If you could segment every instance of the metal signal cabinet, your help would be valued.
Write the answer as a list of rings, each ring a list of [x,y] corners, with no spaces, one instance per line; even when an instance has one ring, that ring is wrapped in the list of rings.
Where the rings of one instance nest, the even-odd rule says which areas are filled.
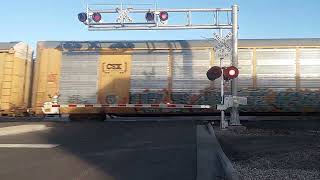
[[[33,52],[32,48],[25,43],[21,42],[13,42],[11,43],[0,43],[0,115],[21,115],[27,112],[27,110],[32,105],[30,104],[31,98],[31,93],[33,66],[33,57],[32,59]]]
[[[91,113],[96,114],[108,112],[123,113],[206,113],[217,112],[213,109],[181,109],[177,108],[165,109],[143,108],[105,108],[100,104],[175,104],[198,105],[209,105],[214,106],[220,103],[220,80],[212,82],[207,80],[206,73],[211,66],[220,64],[214,52],[215,41],[201,40],[184,41],[92,41],[80,42],[46,41],[38,42],[33,94],[33,107],[39,114],[44,102],[50,101],[50,97],[59,94],[59,103],[71,105],[78,108],[60,107],[62,113]],[[274,39],[270,40],[239,40],[239,96],[248,96],[248,105],[239,107],[241,112],[301,112],[319,112],[320,86],[320,39]],[[227,93],[231,93],[230,84],[226,83],[225,89]],[[225,58],[224,65],[230,66],[230,58]]]

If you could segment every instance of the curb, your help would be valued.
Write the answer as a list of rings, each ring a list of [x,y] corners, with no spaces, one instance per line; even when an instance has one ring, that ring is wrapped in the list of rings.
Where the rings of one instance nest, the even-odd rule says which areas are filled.
[[[213,127],[209,124],[207,125],[202,125],[197,127],[197,180],[212,180],[217,179],[236,180],[240,179],[237,171],[233,167],[231,162],[225,154],[222,149],[220,144],[215,135]]]

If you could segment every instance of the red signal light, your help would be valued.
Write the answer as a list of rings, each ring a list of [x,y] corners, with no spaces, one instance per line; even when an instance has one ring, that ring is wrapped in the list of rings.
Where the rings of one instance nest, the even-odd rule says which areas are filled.
[[[93,21],[98,22],[100,22],[102,18],[101,14],[97,12],[96,12],[92,14],[92,17]]]
[[[228,67],[223,70],[224,78],[226,80],[230,80],[238,77],[239,73],[238,67],[237,69],[235,66],[231,66],[229,67]]]
[[[234,76],[236,74],[235,70],[230,70],[229,73],[230,76]]]
[[[80,22],[84,22],[87,21],[87,14],[83,12],[84,13],[79,13],[78,15],[78,19]]]
[[[221,78],[222,72],[222,71],[220,67],[216,66],[215,66],[211,68],[207,71],[207,78],[212,81],[214,81],[214,80],[219,78],[220,76]]]
[[[160,11],[159,17],[161,21],[167,21],[169,17],[169,15],[166,11],[162,11],[161,13]]]
[[[147,12],[145,16],[145,17],[148,22],[153,21],[154,21],[155,17],[154,13],[152,12]]]

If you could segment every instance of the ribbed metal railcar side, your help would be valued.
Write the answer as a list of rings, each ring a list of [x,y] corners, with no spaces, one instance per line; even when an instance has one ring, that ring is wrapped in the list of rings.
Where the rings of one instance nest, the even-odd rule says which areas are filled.
[[[68,47],[69,43],[61,42],[38,42],[38,52],[34,82],[33,110],[38,114],[42,114],[42,107],[45,102],[50,102],[55,95],[59,95],[59,104],[65,105],[72,104],[91,105],[111,103],[111,98],[113,103],[128,103],[126,99],[129,99],[129,94],[125,91],[129,92],[129,87],[125,82],[129,82],[130,77],[128,75],[131,71],[131,57],[123,53],[119,54],[114,50],[104,50],[101,48],[87,49],[89,48],[82,49],[74,46]],[[92,108],[60,108],[60,113],[75,114],[102,114],[106,112],[106,108],[90,107]],[[112,68],[120,65],[120,70]],[[74,41],[73,44],[81,44]]]
[[[300,66],[301,70],[300,69],[301,75],[300,74],[301,79],[301,88],[318,89],[320,88],[320,48],[300,48],[299,51]]]
[[[253,72],[252,70],[253,86],[248,86],[248,90],[242,87],[246,87],[241,84],[241,72],[240,75],[240,95],[247,96],[248,98],[248,105],[240,107],[241,111],[250,112],[281,112],[286,113],[295,112],[300,113],[315,112],[319,112],[320,103],[316,99],[320,98],[319,88],[320,89],[319,79],[320,73],[315,70],[319,66],[317,61],[320,57],[319,52],[320,48],[315,45],[311,46],[297,46],[281,44],[281,47],[275,43],[273,45],[263,46],[263,40],[260,45],[256,44],[254,47],[248,48],[253,50],[252,63]],[[239,59],[240,73],[241,71],[241,61],[242,57],[239,55]],[[242,50],[240,46],[240,53]]]
[[[254,80],[253,73],[253,66],[254,66],[252,62],[253,56],[253,50],[251,49],[240,49],[238,53],[239,59],[238,57],[239,64],[238,62],[239,66],[240,73],[238,79],[239,77],[239,88],[242,89],[247,89],[253,87],[253,78]]]
[[[213,48],[206,48],[202,49],[180,50],[173,51],[172,56],[172,72],[173,79],[172,84],[172,96],[171,96],[173,103],[180,104],[215,104],[214,100],[207,98],[207,94],[211,94],[209,93],[212,92],[211,82],[207,80],[206,72],[213,63],[214,61],[213,52]],[[185,111],[189,111],[194,112],[194,110],[182,110]]]
[[[146,52],[140,52],[138,51],[133,53],[132,66],[130,97],[130,103],[153,104],[165,103],[182,104],[194,104],[198,103],[193,100],[195,97],[200,98],[204,98],[204,91],[210,88],[211,84],[207,79],[206,74],[207,69],[213,64],[213,49],[207,47],[191,49],[194,47],[190,47],[187,49],[176,49],[172,48],[167,50],[158,50]],[[149,112],[149,109],[143,109],[142,112]],[[152,112],[161,112],[161,110],[156,111],[152,109]]]
[[[143,51],[139,51],[133,52],[132,57],[132,63],[131,82],[130,93],[139,93],[143,92],[148,91],[158,92],[168,88],[168,66],[169,52],[168,50],[147,52],[149,51],[141,50]]]
[[[60,86],[59,85],[60,103],[63,104],[97,104],[98,80],[99,82],[98,72],[99,56],[99,52],[63,52],[62,55],[61,65]]]
[[[34,74],[33,79],[33,85],[32,92],[33,90],[32,103],[32,107],[33,111],[37,114],[42,114],[41,108],[44,102],[50,102],[52,96],[59,94],[60,83],[61,67],[61,63],[62,51],[57,48],[50,48],[46,47],[44,42],[38,42],[37,47],[37,58],[36,58]]]
[[[257,49],[256,56],[257,60],[257,80],[258,82],[257,87],[262,88],[295,88],[296,86],[295,76],[296,72],[296,67],[295,63],[296,57],[296,49]]]
[[[36,95],[36,104],[41,106],[43,102],[49,101],[48,94],[61,93],[61,103],[110,103],[155,104],[159,103],[208,104],[214,106],[220,102],[220,79],[210,83],[206,78],[206,71],[213,65],[219,65],[219,60],[216,56],[213,49],[213,42],[205,41],[150,41],[142,42],[53,42],[54,46],[39,48],[37,67],[37,89],[34,94]],[[242,112],[319,112],[320,84],[319,62],[320,56],[320,42],[299,40],[290,41],[276,40],[244,40],[240,42],[239,55],[239,95],[248,96],[248,105],[239,107]],[[226,57],[224,61],[224,66],[230,66],[230,58]],[[228,82],[225,86],[225,92],[230,94],[230,87]],[[143,111],[139,108],[139,112],[162,112],[161,110]],[[122,109],[117,112],[136,112]]]
[[[30,94],[31,86],[31,76],[33,64],[32,56],[33,52],[31,48],[25,43],[20,42],[11,45],[13,46],[8,46],[8,49],[0,51],[0,113],[3,115],[12,115],[12,116],[25,114],[30,106],[30,100],[31,92]]]
[[[173,82],[172,89],[173,93],[183,93],[198,94],[202,91],[209,87],[210,87],[210,81],[208,81],[205,73],[211,65],[212,64],[211,49],[205,49],[203,50],[189,50],[173,51],[172,55],[173,63]]]

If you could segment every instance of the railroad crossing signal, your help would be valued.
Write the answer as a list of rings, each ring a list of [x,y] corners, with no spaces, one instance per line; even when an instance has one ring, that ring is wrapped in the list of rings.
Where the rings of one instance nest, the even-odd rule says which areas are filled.
[[[122,4],[87,4],[87,11],[78,15],[78,20],[87,26],[89,31],[103,31],[126,30],[173,30],[196,29],[207,29],[211,30],[216,29],[221,31],[226,29],[232,31],[223,38],[214,33],[214,37],[218,42],[215,48],[218,52],[218,55],[222,58],[232,54],[232,64],[236,67],[229,69],[228,73],[223,73],[220,68],[221,75],[224,74],[224,78],[230,79],[234,79],[231,83],[232,95],[237,96],[238,83],[235,78],[238,76],[239,72],[236,68],[238,64],[238,6],[234,5],[230,8],[215,8],[169,9],[159,9],[155,3],[154,8],[133,8],[130,6],[141,5],[151,5],[149,4],[134,4],[126,5]],[[239,114],[237,107],[232,107],[230,124],[236,125],[240,125]],[[173,13],[183,15],[183,18],[179,18],[180,23],[172,24],[167,23],[169,18],[169,13]],[[210,22],[196,21],[192,18],[195,13],[199,16],[200,12],[203,17],[210,17]],[[209,71],[208,78],[213,79],[220,74],[217,69],[213,71],[213,75]],[[116,20],[105,18],[103,22],[101,20],[104,15],[119,15]],[[145,17],[145,20],[138,22],[134,17],[136,16]],[[91,15],[98,13],[97,17]],[[223,87],[223,78],[221,84]],[[131,16],[133,13],[135,16]]]
[[[224,80],[228,81],[232,79],[237,78],[239,74],[239,72],[238,68],[234,67],[235,66],[225,67],[221,68],[217,66],[214,66],[207,71],[207,76],[209,80],[213,81],[221,77],[222,73],[223,75]]]

